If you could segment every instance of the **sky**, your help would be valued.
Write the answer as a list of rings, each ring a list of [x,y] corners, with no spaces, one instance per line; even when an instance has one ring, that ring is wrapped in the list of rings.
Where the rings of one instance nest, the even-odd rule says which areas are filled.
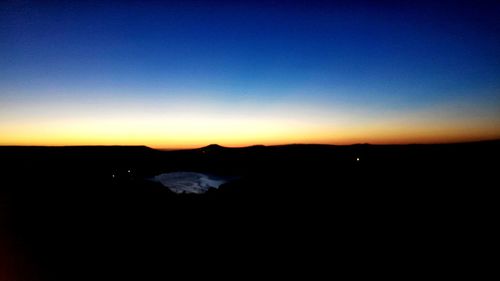
[[[258,2],[218,1],[19,1],[0,2],[0,145],[145,145],[157,148],[189,148],[215,143],[226,146],[269,145],[296,143],[351,144],[356,143],[440,143],[496,139],[500,137],[500,1],[267,1]]]

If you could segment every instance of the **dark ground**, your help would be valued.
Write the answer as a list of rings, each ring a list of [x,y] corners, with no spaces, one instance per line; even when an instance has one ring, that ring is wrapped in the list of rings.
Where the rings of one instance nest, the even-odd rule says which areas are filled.
[[[426,268],[442,268],[445,261],[470,257],[467,252],[486,247],[478,237],[489,235],[495,225],[492,215],[497,209],[493,191],[498,188],[498,160],[500,156],[500,140],[460,144],[385,146],[364,145],[342,146],[312,145],[295,145],[267,147],[225,148],[214,145],[195,150],[175,151],[159,151],[144,147],[0,147],[1,194],[0,280],[80,280],[134,278],[143,280],[150,276],[171,277],[174,272],[182,275],[239,272],[233,279],[239,279],[270,270],[275,273],[305,273],[308,279],[321,272],[335,274],[337,266],[350,271],[353,277],[360,273],[374,273],[387,269],[394,274],[398,268],[414,274]],[[177,195],[160,185],[144,179],[168,171],[194,171],[237,177],[237,179],[203,195]],[[304,267],[309,261],[314,268]],[[384,266],[364,266],[376,263]],[[459,273],[467,268],[457,267]]]

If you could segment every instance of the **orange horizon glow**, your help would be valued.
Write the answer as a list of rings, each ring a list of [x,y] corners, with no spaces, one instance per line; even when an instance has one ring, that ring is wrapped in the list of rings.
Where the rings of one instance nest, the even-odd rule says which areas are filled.
[[[291,98],[264,103],[254,100],[240,102],[204,99],[192,94],[184,99],[170,99],[166,98],[149,101],[121,98],[94,97],[92,104],[83,99],[64,100],[64,98],[45,100],[6,101],[0,105],[0,145],[50,146],[103,145],[141,145],[162,149],[180,149],[201,147],[214,143],[229,147],[239,147],[255,145],[278,145],[299,143],[348,145],[360,143],[381,144],[413,144],[448,143],[500,139],[500,121],[495,100],[483,100],[480,106],[471,107],[466,99],[413,109],[401,109],[380,105],[365,105],[311,101],[295,98]]]
[[[421,122],[423,120],[403,121],[394,120],[379,124],[373,124],[369,122],[349,123],[334,122],[321,124],[286,120],[259,120],[253,119],[228,121],[199,119],[193,120],[179,119],[171,122],[177,125],[162,126],[164,121],[142,120],[128,120],[124,123],[118,120],[96,119],[94,120],[63,120],[46,122],[18,123],[8,126],[0,125],[1,138],[0,145],[45,146],[125,145],[143,145],[158,149],[185,149],[202,147],[211,144],[217,144],[228,147],[241,147],[255,145],[318,144],[348,145],[361,143],[378,144],[417,144],[450,143],[487,140],[500,139],[500,131],[495,129],[496,123],[482,125],[472,124],[467,125],[445,122],[445,124]]]
[[[434,138],[417,138],[413,140],[406,139],[402,140],[379,140],[369,141],[371,140],[335,141],[331,142],[327,141],[299,142],[295,141],[287,142],[282,142],[278,141],[272,142],[254,142],[228,143],[221,141],[200,143],[188,144],[177,144],[165,145],[165,143],[147,143],[125,142],[115,142],[111,143],[99,142],[72,142],[68,143],[64,142],[45,142],[35,143],[27,142],[9,143],[1,142],[0,146],[17,146],[21,147],[25,146],[56,147],[87,146],[144,146],[160,150],[192,149],[201,148],[212,144],[216,144],[230,148],[238,148],[258,145],[271,146],[294,145],[347,145],[365,144],[376,145],[399,145],[428,144],[448,144],[474,142],[489,141],[493,141],[500,140],[500,135],[489,137],[447,138],[442,139]]]

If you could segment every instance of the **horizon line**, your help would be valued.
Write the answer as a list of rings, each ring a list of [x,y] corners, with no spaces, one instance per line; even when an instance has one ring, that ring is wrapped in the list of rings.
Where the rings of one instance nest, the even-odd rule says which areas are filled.
[[[144,147],[157,150],[168,150],[172,151],[177,150],[192,150],[199,149],[215,145],[225,148],[246,148],[259,146],[272,147],[298,145],[313,145],[336,146],[349,146],[362,145],[385,146],[394,146],[417,145],[435,145],[458,144],[478,143],[485,142],[491,142],[500,141],[499,137],[494,139],[486,139],[476,140],[440,142],[424,142],[402,143],[371,143],[367,142],[363,143],[340,144],[328,143],[288,143],[267,145],[263,144],[255,144],[243,146],[232,146],[220,145],[216,143],[212,143],[205,145],[193,147],[177,147],[173,148],[133,144],[135,145],[123,145],[119,144],[113,145],[87,144],[75,145],[10,145],[6,144],[0,145],[0,147],[36,147],[53,148],[76,147]]]

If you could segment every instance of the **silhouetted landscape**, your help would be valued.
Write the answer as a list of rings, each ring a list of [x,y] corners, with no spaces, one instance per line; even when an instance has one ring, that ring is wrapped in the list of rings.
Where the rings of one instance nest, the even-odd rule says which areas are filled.
[[[86,279],[103,271],[115,277],[137,268],[158,274],[166,270],[161,264],[164,258],[176,260],[172,265],[196,255],[196,260],[212,260],[214,252],[237,256],[258,253],[267,242],[286,252],[291,250],[285,245],[290,238],[296,248],[308,244],[328,250],[347,247],[342,241],[356,242],[354,248],[377,245],[373,241],[402,240],[409,235],[416,238],[412,247],[424,247],[433,236],[452,225],[482,219],[469,217],[481,212],[483,197],[496,187],[498,168],[494,161],[500,157],[500,140],[483,142],[431,145],[375,145],[363,144],[346,146],[316,145],[255,146],[239,148],[228,148],[216,145],[191,150],[161,151],[142,146],[44,147],[0,147],[1,162],[3,227],[12,247],[11,251],[19,254],[18,266],[25,265],[20,272],[46,280],[63,280]],[[228,182],[201,194],[176,193],[151,178],[158,174],[179,171],[195,172],[230,178]],[[227,250],[233,244],[236,248]]]
[[[497,235],[500,137],[500,0],[380,1],[352,0],[223,1],[176,0],[150,1],[64,1],[0,0],[0,281],[148,280],[195,279],[265,280],[382,279],[452,279],[489,280],[494,275]]]

